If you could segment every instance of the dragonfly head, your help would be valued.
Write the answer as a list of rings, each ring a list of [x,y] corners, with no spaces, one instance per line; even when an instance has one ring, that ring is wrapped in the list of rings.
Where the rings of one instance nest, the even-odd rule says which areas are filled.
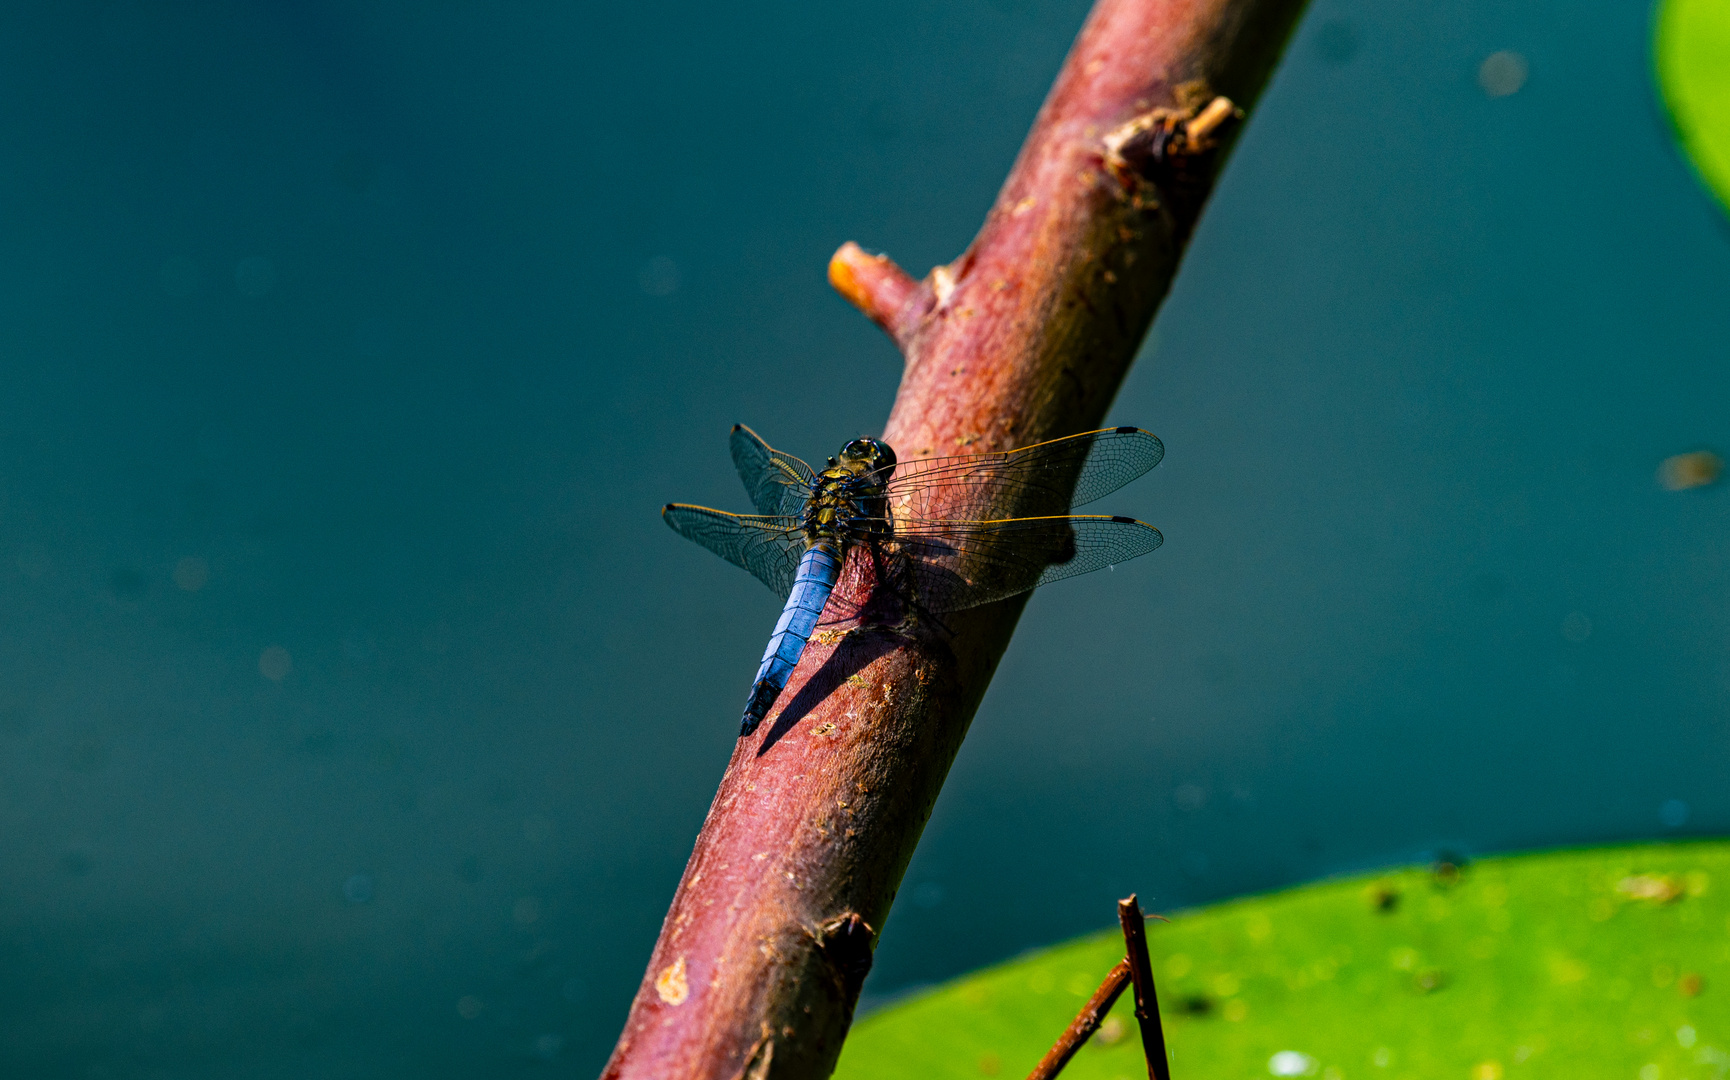
[[[861,476],[869,476],[875,486],[881,486],[887,482],[897,462],[895,453],[887,443],[874,438],[859,438],[844,445],[837,456],[840,467],[848,469]]]

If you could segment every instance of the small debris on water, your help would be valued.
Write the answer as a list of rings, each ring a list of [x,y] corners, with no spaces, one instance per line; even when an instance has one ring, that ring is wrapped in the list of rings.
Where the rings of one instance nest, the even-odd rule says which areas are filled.
[[[1128,1030],[1127,1026],[1121,1018],[1115,1015],[1107,1018],[1097,1031],[1094,1037],[1099,1043],[1109,1046],[1121,1041],[1126,1035]]]
[[[546,1061],[554,1060],[563,1048],[565,1041],[564,1036],[554,1033],[540,1035],[535,1041],[535,1050],[536,1056]]]
[[[362,873],[357,873],[348,878],[344,883],[342,891],[345,899],[352,904],[363,904],[372,901],[374,891],[373,880],[369,875]]]
[[[1529,72],[1529,66],[1525,57],[1517,51],[1501,50],[1491,54],[1479,65],[1478,82],[1485,94],[1492,98],[1507,97],[1517,92],[1525,85]]]
[[[1273,1076],[1303,1076],[1312,1075],[1318,1071],[1318,1063],[1315,1058],[1303,1052],[1291,1050],[1284,1050],[1274,1054],[1269,1060],[1268,1069]]]
[[[1194,994],[1183,997],[1178,1003],[1178,1011],[1191,1016],[1204,1016],[1212,1013],[1213,1003],[1209,998],[1200,994]]]
[[[1660,823],[1669,828],[1678,828],[1686,824],[1690,815],[1690,811],[1687,803],[1679,799],[1671,799],[1666,801],[1660,806],[1659,815]]]
[[[1397,909],[1400,899],[1400,895],[1398,891],[1390,886],[1384,884],[1375,886],[1366,891],[1366,897],[1372,909],[1381,914],[1391,914]]]
[[[1676,877],[1669,875],[1632,875],[1621,879],[1617,884],[1617,891],[1633,899],[1662,903],[1670,903],[1682,897],[1686,890],[1684,884]]]
[[[1665,459],[1658,468],[1658,482],[1668,491],[1680,491],[1712,485],[1720,479],[1724,466],[1724,460],[1713,452],[1703,450],[1676,455]]]

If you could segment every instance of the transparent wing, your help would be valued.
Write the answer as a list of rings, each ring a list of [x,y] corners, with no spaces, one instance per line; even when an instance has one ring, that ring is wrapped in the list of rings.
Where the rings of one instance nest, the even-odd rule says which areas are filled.
[[[796,519],[786,517],[740,515],[687,504],[667,504],[662,511],[663,518],[674,530],[751,573],[785,600],[791,590],[799,561],[804,549],[804,540]]]
[[[810,466],[796,457],[773,450],[754,431],[743,425],[734,425],[730,438],[731,457],[755,507],[763,516],[798,515],[810,494],[810,486],[814,473]]]
[[[1007,452],[909,460],[898,463],[885,491],[899,531],[905,521],[924,519],[992,521],[1055,516],[1103,497],[1151,470],[1163,458],[1163,445],[1155,435],[1135,427],[1120,427],[1076,435]]]
[[[931,612],[955,611],[1013,596],[1047,583],[1120,563],[1155,550],[1164,541],[1158,529],[1132,518],[1104,516],[1068,516],[979,521],[921,521],[899,526],[893,544],[917,601]]]

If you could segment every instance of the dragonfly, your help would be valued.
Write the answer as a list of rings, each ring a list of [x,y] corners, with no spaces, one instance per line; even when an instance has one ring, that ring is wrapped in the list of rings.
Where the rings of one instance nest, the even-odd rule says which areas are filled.
[[[661,511],[670,528],[754,575],[785,601],[757,672],[741,720],[740,737],[753,734],[785,687],[852,556],[917,612],[936,616],[1016,596],[1047,583],[1120,563],[1155,550],[1164,541],[1159,529],[1131,517],[1071,514],[1072,509],[1100,499],[1151,470],[1163,458],[1164,446],[1154,434],[1135,427],[1107,428],[1002,452],[900,460],[888,443],[871,437],[848,441],[821,471],[792,455],[773,449],[748,427],[736,424],[730,434],[730,455],[757,513],[743,514],[672,502]]]

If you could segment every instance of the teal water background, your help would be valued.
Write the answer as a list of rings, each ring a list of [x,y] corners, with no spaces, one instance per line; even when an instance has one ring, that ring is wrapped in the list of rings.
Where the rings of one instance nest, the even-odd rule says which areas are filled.
[[[1071,0],[756,6],[273,2],[157,4],[65,0],[0,6],[0,1073],[45,1078],[491,1077],[593,1074],[611,1045],[724,762],[776,599],[656,520],[669,498],[744,509],[724,444],[734,421],[812,458],[883,424],[900,372],[895,350],[824,283],[828,254],[852,238],[920,273],[960,252],[984,215],[1086,9]],[[1431,854],[1723,832],[1730,658],[1730,505],[1722,488],[1669,493],[1653,477],[1667,455],[1730,445],[1730,234],[1671,143],[1649,77],[1643,3],[1317,2],[1239,146],[1157,328],[1109,418],[1159,432],[1167,461],[1100,509],[1154,521],[1167,539],[1154,556],[1035,596],[952,775],[882,940],[867,1002],[1108,923],[1113,899],[1135,889],[1160,910]],[[1530,78],[1502,98],[1479,87],[1479,64],[1498,49],[1522,53]]]

